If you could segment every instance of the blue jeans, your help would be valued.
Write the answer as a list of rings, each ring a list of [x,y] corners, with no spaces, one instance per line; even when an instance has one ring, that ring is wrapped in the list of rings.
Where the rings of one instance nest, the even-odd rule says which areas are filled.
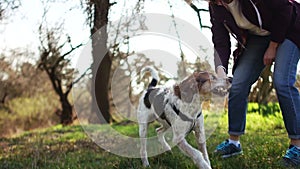
[[[238,60],[236,68],[233,74],[232,85],[229,94],[228,112],[229,124],[229,134],[234,135],[240,135],[244,134],[245,130],[246,120],[246,116],[248,101],[248,97],[252,84],[255,83],[259,76],[265,66],[263,62],[264,53],[268,46],[270,41],[269,36],[265,37],[250,35],[248,38],[245,50]]]
[[[297,65],[299,61],[300,57],[300,49],[291,41],[286,39],[278,48],[276,57],[275,61],[274,74],[273,73],[274,79],[274,85],[282,113],[286,129],[290,139],[300,139],[300,95],[298,90],[295,86],[297,70]]]
[[[264,67],[263,60],[264,53],[268,46],[270,41],[270,37],[263,37],[252,35],[250,35],[246,45],[246,49],[240,58],[235,69],[231,88],[229,96],[229,134],[234,135],[242,135],[245,131],[248,97],[252,84],[255,83]],[[296,76],[297,64],[299,60],[299,50],[293,43],[288,40],[285,40],[278,49],[275,63],[274,78],[274,85],[277,91],[278,98],[283,114],[284,120],[289,136],[295,138],[300,138],[300,111],[299,92],[294,86]],[[289,77],[289,80],[285,79]],[[289,93],[286,91],[292,91]]]

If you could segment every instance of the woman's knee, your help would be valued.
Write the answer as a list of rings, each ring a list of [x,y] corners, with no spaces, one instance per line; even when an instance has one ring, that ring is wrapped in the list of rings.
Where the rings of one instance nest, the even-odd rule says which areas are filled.
[[[247,80],[242,81],[240,80],[238,81],[234,81],[233,80],[232,85],[230,89],[230,94],[233,95],[240,95],[244,93],[245,94],[249,93],[248,92],[247,90],[250,88],[248,87],[252,85],[250,84],[249,83]]]
[[[278,73],[274,72],[273,78],[273,82],[274,88],[278,91],[288,91],[290,87],[293,87],[295,82],[295,77],[294,77],[287,75],[285,76],[280,73]]]

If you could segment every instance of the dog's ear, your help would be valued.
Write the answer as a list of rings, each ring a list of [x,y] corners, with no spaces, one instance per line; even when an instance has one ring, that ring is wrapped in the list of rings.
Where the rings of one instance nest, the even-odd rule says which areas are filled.
[[[174,84],[173,91],[174,89],[174,93],[180,100],[181,98],[181,93],[180,88],[178,84],[176,84],[175,86]]]
[[[196,72],[198,73],[194,74],[195,76],[195,78],[198,84],[198,86],[200,93],[205,93],[210,92],[211,88],[211,81],[210,83],[211,78],[210,74],[207,72]]]

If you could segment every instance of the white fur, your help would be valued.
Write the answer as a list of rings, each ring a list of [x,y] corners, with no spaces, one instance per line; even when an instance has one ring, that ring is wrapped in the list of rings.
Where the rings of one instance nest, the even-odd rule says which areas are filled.
[[[149,71],[151,74],[152,78],[157,80],[158,82],[160,79],[158,73],[155,69],[149,66],[144,67],[141,71],[142,77],[143,77],[146,72]]]
[[[173,137],[173,141],[181,150],[185,154],[190,157],[199,169],[211,169],[210,162],[207,151],[206,146],[206,140],[205,136],[203,114],[198,118],[196,118],[198,114],[201,109],[201,103],[199,94],[195,94],[191,103],[185,103],[175,95],[173,90],[169,89],[164,94],[164,102],[171,103],[165,105],[164,110],[166,118],[168,119],[172,126]],[[162,145],[165,150],[171,150],[164,137],[164,132],[168,129],[169,125],[165,120],[161,119],[156,115],[152,106],[149,110],[144,103],[145,91],[141,97],[139,101],[138,112],[139,132],[141,143],[140,155],[144,166],[149,166],[149,161],[148,161],[146,145],[147,143],[147,130],[149,122],[156,120],[161,123],[162,126],[156,130],[158,135],[158,139]],[[198,146],[199,150],[191,146],[185,139],[186,134],[192,130],[195,132],[196,139]],[[180,118],[172,108],[171,104],[175,105],[178,109],[193,121],[185,121]],[[158,78],[158,73],[154,69],[150,67],[145,67],[142,72],[150,71],[154,78]],[[157,94],[166,91],[166,89],[161,89]]]

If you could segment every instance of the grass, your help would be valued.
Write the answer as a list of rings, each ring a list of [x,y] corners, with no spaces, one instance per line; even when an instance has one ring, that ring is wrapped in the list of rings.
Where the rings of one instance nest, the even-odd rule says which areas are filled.
[[[83,131],[82,127],[77,125],[64,127],[59,125],[46,129],[27,132],[17,137],[11,138],[0,138],[0,169],[25,169],[29,168],[56,169],[77,169],[88,168],[113,169],[134,169],[143,168],[140,159],[120,157],[103,150],[92,141]],[[227,115],[221,116],[220,123],[216,129],[207,141],[207,145],[213,169],[269,169],[273,168],[278,169],[283,168],[280,164],[280,160],[288,145],[288,140],[280,114],[276,113],[271,115],[262,115],[258,113],[250,113],[247,117],[247,133],[241,138],[244,154],[238,157],[234,157],[229,159],[222,159],[216,156],[212,153],[215,147],[222,141],[227,138]],[[184,155],[176,147],[172,149],[172,153],[164,153],[154,157],[149,158],[152,169],[196,169],[192,161]],[[138,136],[138,129],[136,124],[119,125],[115,124],[112,127],[122,133],[131,136]],[[192,145],[196,145],[193,135],[189,134],[187,138]],[[85,126],[95,130],[101,129],[101,127],[95,125]],[[154,134],[154,127],[158,124],[154,124],[151,128],[151,135]]]
[[[284,154],[288,145],[288,140],[286,132],[280,115],[276,114],[268,116],[264,116],[257,113],[253,113],[247,115],[247,124],[246,129],[247,133],[241,138],[242,147],[244,152],[242,156],[235,157],[228,159],[223,159],[216,157],[212,154],[210,154],[212,161],[213,168],[227,169],[248,168],[266,169],[277,168],[275,169],[286,168],[281,166],[281,158]],[[226,117],[220,121],[221,123],[216,132],[210,137],[208,142],[211,141],[208,145],[209,152],[212,152],[216,145],[219,144],[220,140],[223,140],[227,138],[227,128]]]

